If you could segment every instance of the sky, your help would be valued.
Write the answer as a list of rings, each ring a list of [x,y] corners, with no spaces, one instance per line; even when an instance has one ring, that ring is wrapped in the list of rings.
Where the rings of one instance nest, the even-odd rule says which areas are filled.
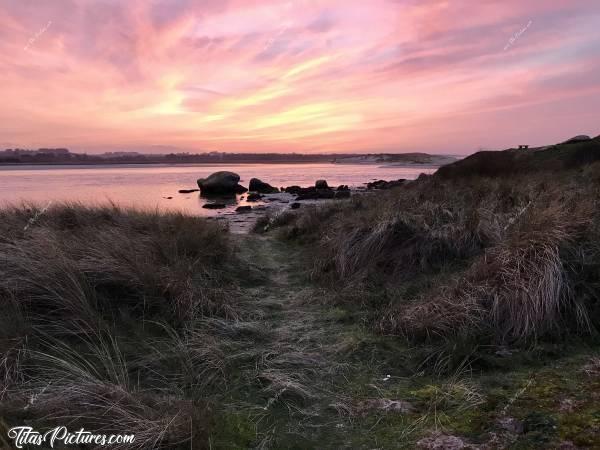
[[[600,135],[600,0],[278,0],[0,0],[0,147],[67,147],[73,150],[91,152],[126,150],[162,152],[166,148],[188,151],[265,152],[424,152],[447,154],[468,154],[481,149],[503,149],[520,144],[541,145],[555,143],[579,134]]]

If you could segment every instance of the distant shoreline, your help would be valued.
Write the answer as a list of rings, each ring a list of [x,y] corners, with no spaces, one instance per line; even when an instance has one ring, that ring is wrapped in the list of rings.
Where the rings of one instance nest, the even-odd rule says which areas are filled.
[[[123,167],[150,166],[164,167],[175,166],[187,166],[191,167],[198,166],[212,167],[225,166],[248,165],[306,165],[310,164],[353,165],[368,165],[386,167],[438,167],[442,164],[430,163],[397,163],[391,164],[382,162],[378,163],[350,162],[338,163],[331,161],[284,161],[262,162],[249,161],[245,162],[234,162],[232,161],[224,162],[127,162],[95,162],[75,162],[71,163],[65,162],[44,162],[34,163],[30,162],[12,163],[0,163],[0,167],[9,167],[13,168],[26,167],[42,167],[46,166],[57,167],[86,167],[119,166]]]

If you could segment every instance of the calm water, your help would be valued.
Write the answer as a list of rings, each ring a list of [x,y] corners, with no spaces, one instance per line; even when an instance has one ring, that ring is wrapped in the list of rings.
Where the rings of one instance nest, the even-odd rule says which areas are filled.
[[[346,184],[354,188],[374,179],[388,180],[401,178],[414,179],[421,173],[433,173],[435,168],[428,167],[382,167],[374,165],[335,164],[322,163],[318,164],[296,164],[182,165],[173,166],[161,165],[77,166],[0,166],[0,204],[17,203],[24,201],[44,204],[62,201],[80,201],[86,203],[102,203],[111,201],[124,206],[135,206],[141,208],[177,209],[198,215],[213,215],[221,213],[201,208],[206,201],[196,193],[179,195],[178,190],[197,188],[196,178],[205,177],[216,171],[227,170],[238,173],[241,177],[241,183],[247,187],[250,178],[257,177],[277,187],[295,185],[306,186],[313,185],[316,179],[326,179],[331,186]],[[229,210],[235,206],[233,201]]]

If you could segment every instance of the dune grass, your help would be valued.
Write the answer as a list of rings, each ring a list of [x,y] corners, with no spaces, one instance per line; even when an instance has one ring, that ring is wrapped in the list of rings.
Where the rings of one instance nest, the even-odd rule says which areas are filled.
[[[124,210],[115,206],[87,207],[76,203],[46,206],[24,205],[0,209],[0,362],[0,416],[8,424],[32,423],[38,428],[60,425],[110,433],[136,432],[135,445],[126,448],[189,448],[191,439],[197,448],[207,447],[210,431],[214,424],[211,395],[225,383],[228,339],[211,332],[211,320],[239,319],[238,288],[240,266],[227,233],[216,223],[179,214]]]
[[[424,177],[388,192],[354,197],[352,201],[323,207],[312,207],[277,218],[270,223],[282,239],[302,244],[310,256],[312,278],[330,287],[331,300],[359,307],[366,312],[373,329],[385,334],[398,335],[414,343],[436,343],[456,349],[457,341],[469,355],[478,346],[526,346],[541,340],[550,340],[572,335],[595,335],[600,325],[598,297],[600,293],[599,250],[600,241],[598,205],[600,164],[596,163],[581,168],[516,174],[503,177],[460,177],[436,176]]]

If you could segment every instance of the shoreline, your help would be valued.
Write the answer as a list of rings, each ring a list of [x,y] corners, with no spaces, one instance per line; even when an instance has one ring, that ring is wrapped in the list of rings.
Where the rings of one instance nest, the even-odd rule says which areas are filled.
[[[0,163],[0,169],[7,167],[14,168],[25,167],[23,168],[42,167],[48,166],[50,167],[81,168],[111,166],[128,167],[150,166],[161,167],[170,167],[174,166],[183,167],[217,167],[221,166],[252,165],[302,165],[325,164],[334,166],[341,165],[348,166],[352,165],[363,166],[374,166],[386,168],[438,168],[443,164],[415,163],[383,164],[379,163],[339,163],[331,161],[275,161],[271,162],[226,162],[194,163],[184,162],[180,163],[176,162],[169,163],[161,162],[113,162],[67,163],[63,162],[59,163]]]

